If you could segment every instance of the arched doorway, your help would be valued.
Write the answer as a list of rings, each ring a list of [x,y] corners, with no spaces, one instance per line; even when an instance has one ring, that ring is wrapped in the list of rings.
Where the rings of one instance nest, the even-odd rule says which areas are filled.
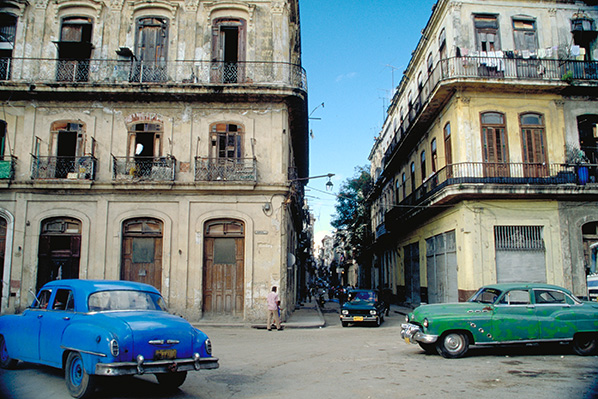
[[[213,220],[206,223],[205,228],[203,281],[203,311],[204,317],[216,315],[243,316],[244,290],[244,226],[243,221],[224,219],[222,220]]]
[[[79,278],[79,271],[81,240],[81,223],[78,219],[64,217],[46,219],[42,221],[41,232],[39,240],[38,261],[37,288],[41,288],[44,284],[51,281],[60,279]]]
[[[149,284],[161,291],[162,271],[162,243],[163,239],[162,232],[162,222],[156,219],[150,218],[127,219],[123,224],[123,232],[121,270],[121,279]]]

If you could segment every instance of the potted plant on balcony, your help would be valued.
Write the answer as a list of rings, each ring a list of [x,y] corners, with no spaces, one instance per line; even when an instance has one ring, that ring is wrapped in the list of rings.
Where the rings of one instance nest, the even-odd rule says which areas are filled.
[[[587,164],[589,164],[589,160],[586,156],[584,151],[577,147],[572,145],[567,145],[567,163],[570,165],[574,165],[578,184],[584,185],[588,182],[589,176],[589,169]]]

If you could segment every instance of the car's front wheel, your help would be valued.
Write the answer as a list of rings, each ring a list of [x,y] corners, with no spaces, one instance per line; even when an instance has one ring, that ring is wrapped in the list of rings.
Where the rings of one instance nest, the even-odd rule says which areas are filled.
[[[173,390],[177,388],[182,385],[185,380],[187,375],[187,371],[183,371],[183,372],[155,374],[158,381],[161,386],[168,390]]]
[[[426,354],[431,355],[436,353],[436,345],[434,344],[430,344],[419,342],[418,341],[419,346],[424,350]]]
[[[440,355],[446,358],[458,358],[464,356],[468,350],[469,346],[469,339],[467,335],[463,333],[459,332],[450,332],[442,335],[439,340],[437,344],[437,350]]]
[[[595,354],[598,350],[598,334],[577,334],[574,338],[572,346],[575,353],[582,356],[586,356]]]
[[[19,360],[13,359],[9,356],[6,344],[4,337],[0,334],[0,367],[4,368],[5,369],[11,369],[15,368]]]
[[[77,352],[71,352],[68,356],[65,369],[65,379],[68,391],[74,398],[85,398],[90,396],[95,391],[96,383],[96,376],[87,373],[84,367],[81,355]]]

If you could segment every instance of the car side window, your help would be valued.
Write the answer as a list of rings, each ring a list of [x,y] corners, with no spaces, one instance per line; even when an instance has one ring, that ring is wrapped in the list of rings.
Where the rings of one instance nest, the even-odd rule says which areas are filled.
[[[564,293],[560,291],[552,290],[535,290],[534,293],[536,304],[570,304],[568,296]]]
[[[511,305],[509,306],[518,305],[526,305],[530,304],[530,296],[528,290],[511,290],[504,295],[500,300],[499,304],[504,305]]]
[[[65,289],[58,289],[55,296],[54,303],[52,307],[53,310],[65,310],[74,311],[74,298],[71,290]]]
[[[46,309],[48,305],[52,292],[51,290],[45,290],[39,291],[39,293],[31,308],[36,309]]]

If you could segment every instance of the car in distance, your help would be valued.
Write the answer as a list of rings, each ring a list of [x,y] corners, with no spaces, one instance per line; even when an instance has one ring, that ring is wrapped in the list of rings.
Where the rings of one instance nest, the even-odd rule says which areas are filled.
[[[379,327],[384,320],[384,311],[385,307],[379,298],[378,292],[374,290],[358,289],[356,290],[350,290],[348,293],[348,301],[344,302],[341,309],[340,319],[343,327],[347,327],[349,323],[373,323]]]
[[[168,313],[163,299],[158,290],[149,285],[127,281],[77,280],[55,280],[44,285],[29,308],[19,315],[5,315],[0,317],[0,367],[5,368],[14,368],[19,360],[64,369],[66,384],[70,394],[76,398],[88,397],[94,392],[99,377],[106,377],[152,373],[161,385],[172,390],[182,384],[189,370],[214,369],[219,367],[218,359],[212,356],[211,342],[207,336],[184,319]]]
[[[542,343],[557,342],[570,342],[574,351],[580,355],[591,355],[598,351],[598,303],[581,301],[568,290],[554,285],[525,283],[517,284],[492,284],[481,288],[467,302],[447,304],[436,304],[422,305],[413,310],[407,317],[407,322],[401,326],[401,337],[408,343],[418,344],[428,353],[437,352],[445,358],[456,358],[464,356],[470,346]]]

